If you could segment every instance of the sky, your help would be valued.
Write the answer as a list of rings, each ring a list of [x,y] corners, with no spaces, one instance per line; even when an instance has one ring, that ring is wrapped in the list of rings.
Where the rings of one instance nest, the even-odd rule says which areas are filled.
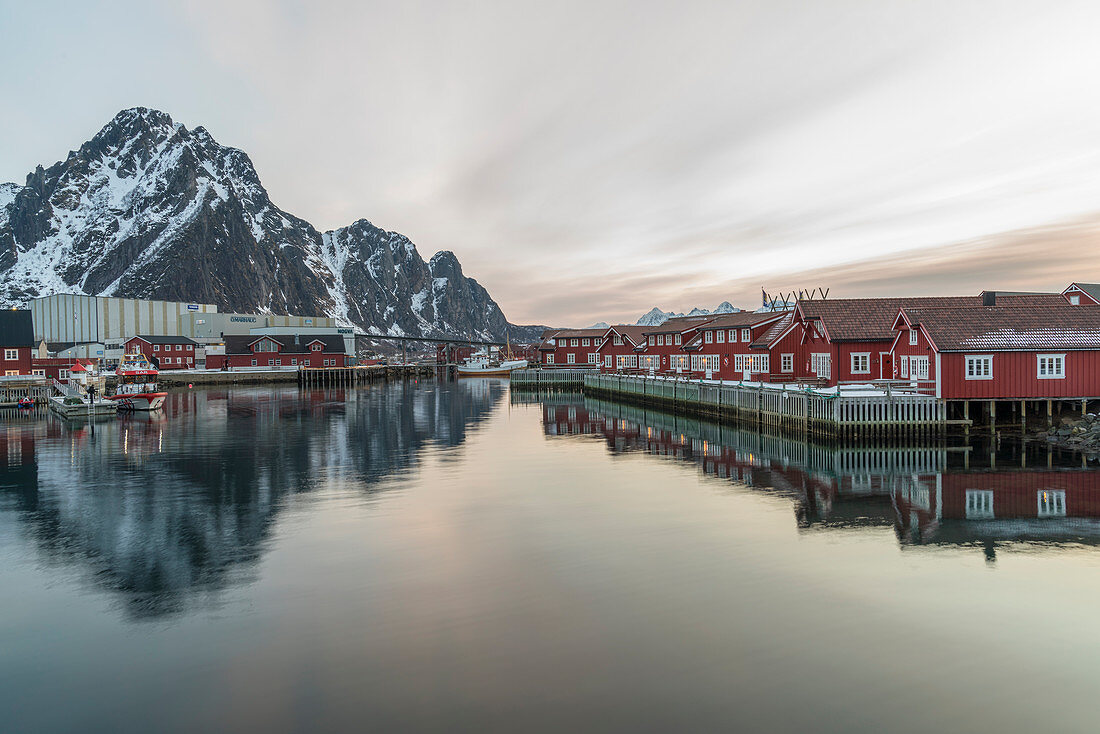
[[[1060,289],[1071,280],[1100,281],[1100,87],[1100,5],[1095,2],[783,0],[701,2],[472,0],[468,2],[272,0],[176,0],[172,2],[0,2],[0,179],[21,182],[34,167],[64,158],[124,107],[159,108],[189,127],[204,125],[219,142],[246,150],[275,204],[325,230],[363,218],[411,237],[423,256],[451,249],[515,322],[581,326],[597,321],[632,321],[652,307],[678,311],[730,302],[755,307],[761,294],[825,287],[835,296],[972,293],[985,289]]]

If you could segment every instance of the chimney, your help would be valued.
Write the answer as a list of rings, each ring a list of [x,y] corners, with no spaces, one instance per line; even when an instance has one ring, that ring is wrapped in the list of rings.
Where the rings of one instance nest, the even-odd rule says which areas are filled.
[[[983,291],[982,295],[983,299],[983,306],[996,306],[996,291]]]

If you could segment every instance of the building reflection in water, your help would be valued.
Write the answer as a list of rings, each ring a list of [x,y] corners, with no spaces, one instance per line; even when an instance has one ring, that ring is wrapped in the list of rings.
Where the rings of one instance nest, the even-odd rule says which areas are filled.
[[[845,529],[893,527],[902,546],[949,545],[979,547],[992,562],[998,548],[1012,542],[1034,545],[1100,544],[1100,471],[1076,454],[1032,442],[979,440],[964,444],[831,446],[683,417],[623,404],[563,395],[544,395],[537,398],[543,407],[544,432],[549,436],[586,436],[602,438],[613,452],[637,451],[691,462],[703,473],[766,491],[785,494],[793,500],[797,524],[803,532]]]
[[[165,414],[128,415],[94,424],[66,422],[53,415],[12,416],[0,432],[0,512],[18,513],[19,524],[49,564],[78,567],[90,583],[117,592],[132,618],[153,618],[186,610],[196,602],[215,603],[219,591],[250,579],[276,517],[291,498],[322,486],[345,487],[371,495],[383,479],[414,467],[425,447],[452,448],[462,445],[470,428],[486,418],[505,393],[502,384],[476,382],[447,385],[400,383],[358,390],[240,389],[172,392]]]

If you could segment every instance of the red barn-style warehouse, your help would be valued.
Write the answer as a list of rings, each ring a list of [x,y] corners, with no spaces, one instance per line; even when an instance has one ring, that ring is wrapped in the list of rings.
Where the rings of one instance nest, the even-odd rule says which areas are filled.
[[[948,400],[1100,399],[1100,308],[1093,306],[1074,306],[1064,302],[1058,304],[1023,306],[1010,305],[963,308],[901,308],[894,325],[898,335],[893,347],[902,377],[930,380],[938,397]]]
[[[577,366],[591,366],[595,368],[600,341],[606,330],[600,329],[565,329],[543,332],[543,343],[539,346],[540,362],[546,366],[562,367]]]
[[[231,368],[348,367],[348,358],[344,350],[343,336],[337,335],[226,335],[225,340],[225,365]]]
[[[27,310],[1,310],[0,315],[0,369],[4,376],[29,375],[32,371],[32,355],[34,347],[34,334],[31,311]]]

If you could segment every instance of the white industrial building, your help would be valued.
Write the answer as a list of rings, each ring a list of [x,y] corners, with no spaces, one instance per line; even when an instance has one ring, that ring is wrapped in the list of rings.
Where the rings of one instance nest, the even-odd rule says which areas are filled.
[[[196,303],[145,300],[68,294],[58,294],[32,300],[30,304],[36,341],[77,344],[94,343],[106,344],[108,349],[137,334],[160,336],[185,336],[202,343],[218,342],[225,334],[248,334],[257,328],[284,328],[292,331],[275,333],[306,333],[302,329],[321,329],[330,334],[336,329],[335,319],[322,316],[298,316],[220,313],[216,305]]]

